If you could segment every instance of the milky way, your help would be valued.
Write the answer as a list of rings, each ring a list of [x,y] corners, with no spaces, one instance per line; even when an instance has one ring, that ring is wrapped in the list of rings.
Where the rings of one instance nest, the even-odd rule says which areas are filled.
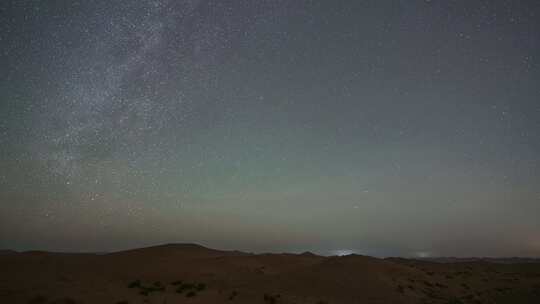
[[[0,6],[0,65],[0,248],[93,251],[113,250],[167,242],[195,242],[215,247],[260,251],[313,251],[325,254],[344,252],[384,255],[540,255],[540,73],[538,65],[540,50],[540,5],[532,1],[199,1],[4,1]]]

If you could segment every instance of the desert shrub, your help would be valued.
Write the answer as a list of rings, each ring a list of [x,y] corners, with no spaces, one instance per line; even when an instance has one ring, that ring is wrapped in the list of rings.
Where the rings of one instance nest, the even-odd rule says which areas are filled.
[[[237,291],[233,291],[228,298],[228,300],[233,300],[238,294],[238,292]]]
[[[405,288],[401,285],[398,285],[397,290],[398,292],[403,294],[405,292]]]
[[[194,290],[194,289],[198,290],[198,285],[193,284],[189,283],[183,283],[179,285],[176,290],[177,293],[182,293],[187,290]]]
[[[136,280],[128,284],[128,288],[136,288],[141,287],[141,282],[140,280]]]
[[[154,282],[151,286],[144,286],[139,279],[135,281],[131,282],[128,286],[128,288],[136,288],[140,289],[139,294],[146,296],[152,293],[153,292],[161,292],[165,291],[165,287],[162,283],[158,281]]]
[[[461,300],[457,298],[453,298],[451,299],[446,303],[449,304],[463,304],[463,300],[462,302]]]
[[[433,287],[433,284],[427,281],[423,281],[424,285],[428,287]]]
[[[264,294],[263,298],[265,303],[274,304],[277,302],[277,297],[273,296],[274,295]]]
[[[151,287],[147,287],[145,288],[151,291],[151,292],[156,291],[160,292],[165,291],[165,287],[161,282],[157,281],[156,282],[155,281]]]
[[[194,289],[195,287],[195,285],[190,283],[185,283],[181,285],[182,288],[186,290],[190,289]]]
[[[39,304],[46,303],[48,300],[48,298],[42,295],[36,295],[35,297],[31,298],[28,302],[28,304]]]
[[[198,294],[194,291],[189,291],[186,295],[186,297],[193,297],[197,295]]]
[[[316,303],[319,304],[328,304],[328,302],[326,301],[320,300]]]
[[[142,287],[141,285],[141,294],[146,295],[151,294],[153,292],[161,292],[165,291],[165,288],[163,287]]]
[[[153,291],[164,292],[166,288],[163,286],[159,286],[161,287],[153,287],[152,289]]]
[[[171,285],[177,286],[182,284],[184,282],[182,280],[178,280],[173,282],[172,281]]]
[[[196,290],[198,291],[202,291],[206,289],[206,284],[202,283],[200,283],[196,285]]]
[[[441,288],[448,288],[448,286],[440,283],[438,281],[435,285],[436,287]]]

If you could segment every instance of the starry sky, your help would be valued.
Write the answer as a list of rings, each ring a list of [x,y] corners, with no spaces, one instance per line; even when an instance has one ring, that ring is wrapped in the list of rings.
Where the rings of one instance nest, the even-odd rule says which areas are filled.
[[[0,6],[0,247],[19,250],[106,251],[177,242],[193,242],[216,248],[258,252],[311,251],[323,254],[357,253],[379,256],[540,256],[540,2],[533,0],[430,0],[309,1],[305,0],[184,0],[54,1],[6,0]]]

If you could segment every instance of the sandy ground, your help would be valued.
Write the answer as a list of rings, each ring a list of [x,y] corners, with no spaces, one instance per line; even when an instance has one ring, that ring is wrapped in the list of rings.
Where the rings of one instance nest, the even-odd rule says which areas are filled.
[[[18,253],[6,251],[0,252],[0,303],[32,303],[36,304],[53,303],[105,303],[118,304],[141,303],[300,303],[324,304],[345,303],[540,303],[540,263],[523,263],[501,264],[484,262],[440,263],[402,259],[380,259],[364,256],[323,257],[310,254],[248,254],[235,251],[220,251],[189,244],[178,244],[153,247],[108,254],[72,254],[37,252]]]

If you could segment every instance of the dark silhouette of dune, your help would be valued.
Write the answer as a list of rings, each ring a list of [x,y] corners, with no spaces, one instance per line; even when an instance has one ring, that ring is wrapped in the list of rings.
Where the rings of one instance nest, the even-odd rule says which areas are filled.
[[[18,252],[11,250],[0,250],[0,255],[4,255],[15,254]]]
[[[326,257],[307,252],[299,254],[254,254],[235,251],[216,250],[195,244],[168,244],[105,254],[83,254],[0,251],[0,303],[256,303],[485,303],[537,303],[540,298],[540,264],[528,263],[491,263],[483,261],[455,261],[436,262],[398,258],[382,259],[359,255],[336,256]]]

